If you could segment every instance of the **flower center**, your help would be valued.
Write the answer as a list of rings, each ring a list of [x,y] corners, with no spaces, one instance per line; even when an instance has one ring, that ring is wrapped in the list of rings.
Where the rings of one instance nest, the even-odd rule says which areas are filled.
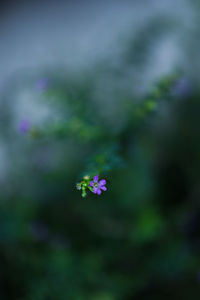
[[[98,182],[94,182],[93,186],[96,188],[98,188],[99,184],[98,186]]]

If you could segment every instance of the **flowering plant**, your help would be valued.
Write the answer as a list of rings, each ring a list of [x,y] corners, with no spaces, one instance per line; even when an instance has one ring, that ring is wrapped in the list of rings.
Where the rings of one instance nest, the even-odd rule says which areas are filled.
[[[82,197],[85,197],[87,194],[87,189],[91,191],[93,193],[99,195],[101,195],[102,191],[106,191],[107,189],[105,185],[106,185],[106,180],[104,179],[99,180],[99,175],[96,175],[94,176],[92,181],[90,181],[90,177],[87,175],[88,176],[84,176],[82,181],[76,185],[77,189],[82,191]]]

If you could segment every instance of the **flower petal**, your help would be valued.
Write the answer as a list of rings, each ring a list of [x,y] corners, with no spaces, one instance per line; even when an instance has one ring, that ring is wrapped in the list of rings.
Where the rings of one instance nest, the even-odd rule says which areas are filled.
[[[97,193],[99,189],[96,187],[93,188],[93,193],[96,194]]]
[[[93,180],[94,182],[98,182],[99,178],[99,176],[97,175],[95,176],[94,176]]]
[[[93,182],[92,180],[89,185],[90,186],[92,187],[94,183]]]
[[[101,188],[104,192],[105,191],[108,189],[104,186],[101,186]]]
[[[97,189],[97,194],[100,195],[101,194],[101,190],[99,189]]]
[[[106,180],[104,179],[103,179],[99,181],[99,185],[102,186],[106,184]]]

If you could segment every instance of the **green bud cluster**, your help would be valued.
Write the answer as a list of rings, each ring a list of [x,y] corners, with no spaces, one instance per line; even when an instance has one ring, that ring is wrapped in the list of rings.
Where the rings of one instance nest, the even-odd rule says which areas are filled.
[[[84,176],[81,182],[76,184],[77,191],[78,190],[82,191],[81,192],[82,197],[86,197],[87,195],[87,190],[90,190],[92,193],[93,191],[92,187],[89,186],[91,179],[92,178],[88,175],[87,175],[85,176]]]

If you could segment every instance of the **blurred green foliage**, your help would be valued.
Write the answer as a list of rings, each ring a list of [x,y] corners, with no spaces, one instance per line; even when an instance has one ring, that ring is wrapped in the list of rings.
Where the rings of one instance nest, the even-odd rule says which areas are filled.
[[[23,136],[18,133],[14,125],[12,107],[13,92],[6,91],[3,100],[3,108],[6,125],[1,139],[9,141],[8,153],[13,167],[2,186],[0,208],[0,298],[6,300],[78,300],[183,299],[196,299],[200,296],[199,277],[200,260],[199,255],[200,212],[199,197],[200,144],[199,125],[200,100],[198,89],[186,90],[184,86],[180,86],[181,75],[177,72],[168,75],[158,81],[147,96],[138,95],[126,87],[119,92],[118,83],[126,74],[124,70],[132,65],[142,66],[148,58],[150,44],[168,29],[169,23],[159,18],[143,28],[136,39],[125,52],[123,61],[119,67],[111,67],[103,63],[83,74],[64,74],[60,72],[48,72],[44,75],[50,79],[50,84],[46,90],[37,96],[53,110],[53,115],[40,124],[33,124],[28,135]],[[91,193],[82,199],[80,191],[76,190],[76,184],[86,175],[93,176],[100,173],[107,181],[108,191],[104,192],[100,197]],[[109,108],[109,99],[102,100],[104,91],[100,102],[96,100],[95,93],[98,88],[98,77],[106,74],[117,81],[112,91],[114,107]],[[22,83],[29,85],[31,81],[29,77]]]

